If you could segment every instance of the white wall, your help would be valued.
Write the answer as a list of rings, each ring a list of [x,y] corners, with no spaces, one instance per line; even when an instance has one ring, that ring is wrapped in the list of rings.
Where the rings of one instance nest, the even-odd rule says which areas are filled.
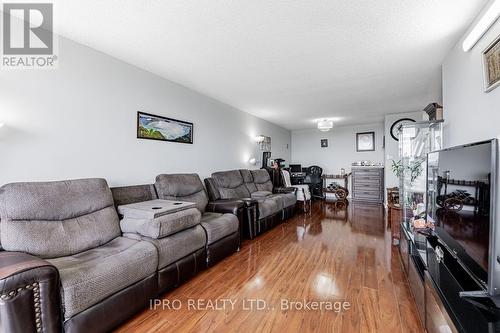
[[[384,126],[385,140],[385,184],[386,188],[390,187],[399,186],[399,180],[393,173],[391,168],[392,164],[392,160],[399,160],[399,141],[394,140],[391,135],[390,130],[393,123],[398,120],[404,118],[409,118],[414,120],[419,121],[423,120],[422,113],[421,111],[415,112],[393,114],[389,114],[385,116]]]
[[[59,68],[55,70],[0,71],[0,122],[5,122],[5,127],[0,128],[0,184],[16,181],[52,180],[85,177],[105,177],[112,186],[153,182],[158,173],[197,172],[204,178],[214,171],[236,168],[249,168],[248,160],[252,155],[261,160],[254,137],[260,134],[272,136],[273,156],[290,160],[290,131],[279,127],[154,75],[89,48],[62,38],[59,42]],[[194,122],[194,145],[136,139],[136,111],[141,111]]]
[[[482,51],[496,38],[500,35],[500,19],[493,26],[474,47],[471,51],[465,53],[462,49],[462,43],[466,36],[464,35],[445,59],[443,66],[443,100],[445,124],[444,135],[445,146],[452,146],[497,137],[500,133],[500,87],[488,93],[484,92],[483,80]]]
[[[353,161],[369,160],[376,163],[384,163],[383,142],[384,128],[382,123],[373,124],[341,127],[335,127],[328,132],[322,132],[316,129],[298,130],[292,131],[292,151],[291,162],[305,166],[317,165],[323,168],[323,172],[329,174],[340,174],[340,169],[344,167],[348,173],[351,169],[351,165]],[[356,132],[375,131],[375,146],[376,150],[371,152],[356,152]],[[329,143],[328,148],[321,148],[320,143],[321,139],[328,139]]]

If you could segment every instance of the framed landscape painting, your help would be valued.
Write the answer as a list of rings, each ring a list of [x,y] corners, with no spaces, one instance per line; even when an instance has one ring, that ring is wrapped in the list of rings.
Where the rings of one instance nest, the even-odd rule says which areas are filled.
[[[145,113],[141,112],[137,112],[137,138],[141,139],[145,139],[165,141],[182,143],[193,144],[193,123]]]
[[[484,82],[485,88],[485,92],[489,92],[491,91],[500,85],[500,36],[483,51]]]

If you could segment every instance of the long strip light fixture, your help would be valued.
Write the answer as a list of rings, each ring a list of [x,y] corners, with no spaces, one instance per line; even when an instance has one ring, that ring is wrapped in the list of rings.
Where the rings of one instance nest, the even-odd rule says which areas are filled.
[[[492,4],[473,28],[465,39],[462,45],[463,51],[467,52],[473,48],[474,46],[495,22],[500,16],[500,0],[495,0]]]

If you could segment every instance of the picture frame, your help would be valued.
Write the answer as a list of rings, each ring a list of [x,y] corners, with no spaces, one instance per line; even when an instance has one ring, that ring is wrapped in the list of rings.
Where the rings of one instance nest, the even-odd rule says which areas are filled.
[[[327,148],[328,146],[328,139],[321,139],[321,148]]]
[[[140,139],[154,140],[181,143],[193,144],[193,133],[194,127],[193,123],[189,122],[138,111],[137,114],[137,138]]]
[[[489,92],[500,86],[500,35],[482,52],[483,64],[484,90],[485,94]]]
[[[371,131],[372,132],[362,132],[356,133],[356,151],[358,152],[375,151],[375,132]]]

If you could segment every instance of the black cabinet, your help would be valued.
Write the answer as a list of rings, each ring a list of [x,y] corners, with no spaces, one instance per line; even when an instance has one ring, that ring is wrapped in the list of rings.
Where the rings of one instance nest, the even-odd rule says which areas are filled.
[[[481,290],[482,286],[472,278],[459,262],[457,258],[448,249],[439,238],[432,234],[424,235],[415,231],[409,231],[403,222],[401,226],[400,254],[402,263],[412,294],[414,298],[419,316],[428,333],[439,333],[443,332],[460,333],[500,333],[500,310],[489,311],[468,301],[460,296],[460,292]]]
[[[500,332],[500,317],[496,314],[489,311],[483,310],[460,296],[460,292],[465,291],[476,291],[481,290],[481,286],[476,282],[460,264],[455,256],[435,237],[429,237],[427,240],[427,247],[428,277],[430,284],[433,288],[435,298],[442,303],[442,308],[446,310],[446,314],[443,318],[451,320],[457,332],[485,332],[487,333]],[[433,321],[441,321],[439,314]],[[430,309],[427,317],[432,316]]]
[[[425,272],[425,298],[426,318],[425,320],[427,333],[437,333],[446,332],[457,333],[459,332],[455,326],[448,313],[437,291],[428,272]]]

